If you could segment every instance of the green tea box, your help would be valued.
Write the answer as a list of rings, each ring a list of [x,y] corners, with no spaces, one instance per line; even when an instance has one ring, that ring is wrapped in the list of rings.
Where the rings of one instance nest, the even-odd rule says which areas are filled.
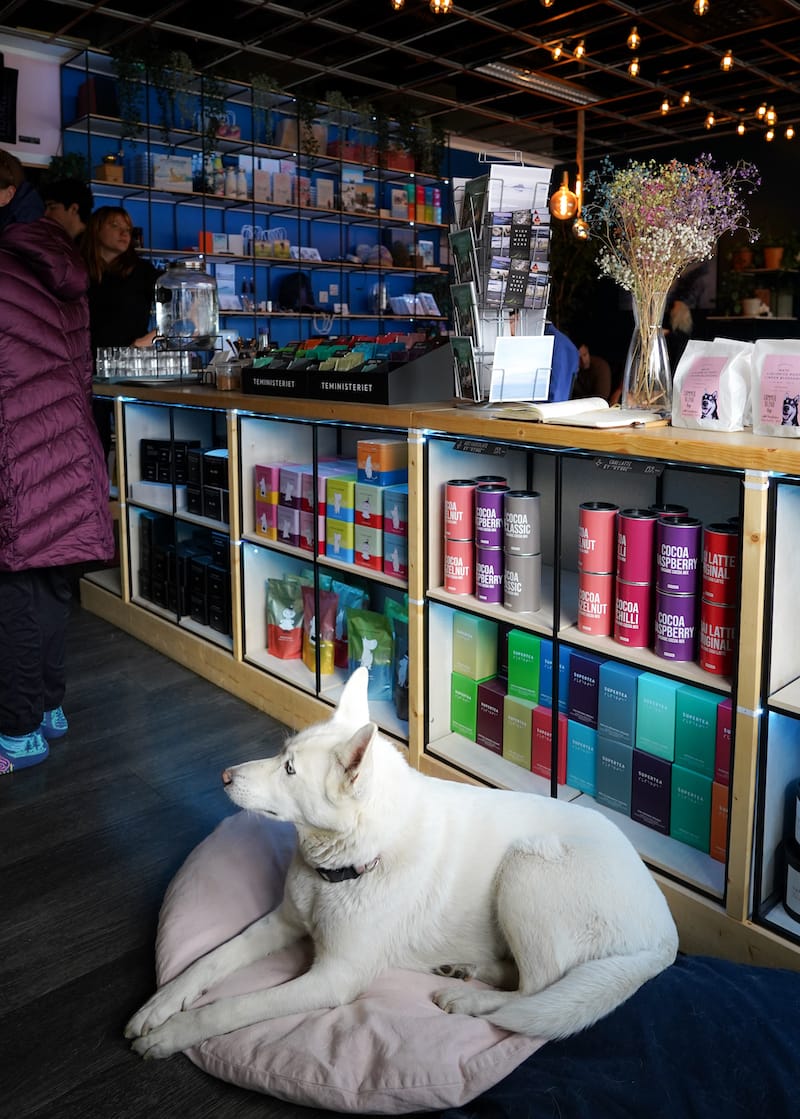
[[[452,672],[451,679],[450,730],[462,735],[472,741],[476,741],[477,717],[477,696],[478,686],[477,681],[460,673]]]
[[[503,757],[529,771],[531,770],[532,756],[533,712],[535,704],[531,701],[507,694],[504,699],[503,750]]]
[[[491,678],[497,674],[497,623],[490,619],[480,617],[461,611],[454,611],[452,623],[452,671],[463,675],[477,681]]]
[[[678,683],[656,674],[643,672],[639,677],[637,691],[636,748],[657,757],[670,761],[674,761],[677,699]]]
[[[673,765],[672,769],[670,834],[673,838],[707,853],[710,849],[711,809],[712,799],[712,778],[680,765]]]
[[[539,702],[541,640],[538,635],[518,629],[511,629],[508,635],[508,693],[514,696],[529,700],[535,704]]]
[[[680,685],[677,694],[675,746],[675,763],[710,777],[714,778],[719,696],[691,685]]]

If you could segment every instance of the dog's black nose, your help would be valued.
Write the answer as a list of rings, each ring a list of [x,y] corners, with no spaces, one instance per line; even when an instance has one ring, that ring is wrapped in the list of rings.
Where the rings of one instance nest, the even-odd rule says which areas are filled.
[[[230,770],[226,769],[222,771],[222,781],[224,786],[228,786],[233,780]]]

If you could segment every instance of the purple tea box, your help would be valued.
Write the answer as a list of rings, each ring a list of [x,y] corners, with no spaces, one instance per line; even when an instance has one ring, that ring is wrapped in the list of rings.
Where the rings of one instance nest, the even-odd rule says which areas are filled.
[[[354,494],[356,524],[373,529],[383,527],[383,512],[386,487],[372,483],[356,482]]]
[[[599,657],[573,649],[570,654],[567,714],[570,720],[581,723],[595,730],[597,729],[597,721],[599,686],[599,673],[602,662]]]
[[[508,635],[508,691],[512,695],[529,700],[534,703],[539,703],[540,641],[539,636],[524,630],[512,629]]]
[[[599,734],[598,738],[596,760],[596,791],[595,796],[598,803],[627,816],[631,814],[631,799],[633,764],[633,747],[617,740],[608,739]]]
[[[279,474],[279,503],[285,507],[299,510],[301,506],[301,498],[304,476],[310,476],[312,470],[311,465],[281,464]]]
[[[671,780],[672,763],[643,751],[635,749],[633,755],[633,768],[631,794],[631,818],[668,836],[670,828]]]
[[[254,465],[255,496],[257,501],[278,504],[280,481],[279,480],[281,465],[288,465],[275,463],[276,464]]]
[[[566,784],[587,794],[594,795],[596,790],[596,765],[597,731],[581,722],[569,718],[567,730],[567,755]]]
[[[637,695],[636,748],[672,762],[674,758],[678,682],[653,673],[642,672],[639,678]]]
[[[299,545],[302,549],[313,553],[314,547],[314,514],[301,509],[299,513],[299,528],[300,532]]]
[[[257,535],[273,541],[277,539],[277,514],[278,506],[272,502],[257,500],[255,504],[254,519],[254,530]]]
[[[497,754],[502,755],[503,748],[504,702],[506,691],[504,681],[497,678],[479,682],[477,692],[477,724],[476,739],[477,743]]]
[[[638,681],[642,671],[631,666],[613,661],[606,661],[601,666],[599,676],[598,711],[597,725],[598,733],[606,739],[622,743],[631,748],[635,745]]]
[[[408,483],[401,483],[387,486],[384,495],[384,506],[383,511],[384,525],[384,531],[408,536]]]
[[[703,689],[688,685],[680,685],[677,692],[674,763],[711,778],[714,776],[715,766],[718,696]]]
[[[383,573],[405,580],[408,576],[408,538],[391,533],[383,532]]]
[[[729,785],[730,779],[731,744],[732,732],[732,700],[728,698],[718,703],[717,714],[717,725],[715,743],[715,760],[714,779],[718,784]]]
[[[277,508],[277,540],[282,543],[298,547],[300,543],[300,508],[288,508],[279,504]]]
[[[532,772],[538,775],[549,779],[551,775],[552,755],[552,708],[537,704],[533,711]],[[556,715],[558,722],[557,782],[562,785],[566,783],[567,763],[567,741],[568,721],[566,715],[560,712]]]
[[[512,628],[514,628],[510,623],[504,622],[498,622],[497,651],[497,675],[507,681],[508,677],[508,638]]]
[[[553,644],[552,640],[542,637],[540,641],[539,688],[539,703],[543,706],[552,707],[553,701]]]
[[[381,571],[383,567],[383,533],[380,528],[372,527],[366,527],[359,524],[355,524],[354,541],[355,565]]]
[[[313,473],[303,474],[301,482],[301,508],[312,513],[315,505],[314,494],[316,489],[316,512],[325,514],[327,497],[326,492],[327,479],[332,476],[351,474],[355,476],[355,462],[351,459],[340,459],[332,457],[318,460],[316,480],[316,487]]]
[[[535,706],[531,701],[509,695],[504,696],[503,757],[529,771],[531,770],[532,756],[533,711]]]
[[[673,765],[672,770],[670,834],[674,838],[708,854],[710,848],[711,807],[712,803],[712,778],[679,765]]]

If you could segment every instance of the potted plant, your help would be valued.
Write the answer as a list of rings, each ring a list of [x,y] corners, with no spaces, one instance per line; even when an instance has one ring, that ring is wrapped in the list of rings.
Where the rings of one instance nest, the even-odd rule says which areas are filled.
[[[358,151],[357,159],[368,164],[375,164],[377,160],[377,149],[375,141],[375,122],[376,118],[374,106],[368,100],[360,100],[354,105],[356,138],[356,143]]]
[[[147,74],[147,68],[142,58],[127,47],[121,47],[111,58],[111,64],[116,80],[116,88],[120,127],[120,138],[121,146],[127,140],[136,140],[142,131],[142,127],[145,85]]]
[[[327,154],[344,160],[357,161],[360,157],[356,144],[351,137],[351,126],[352,116],[356,107],[339,90],[331,90],[325,93],[325,100],[331,111],[331,116],[336,128],[336,136],[328,141],[327,148]]]
[[[174,148],[172,133],[177,128],[185,127],[192,118],[192,95],[195,75],[191,59],[184,51],[174,50],[163,56],[154,56],[151,66],[151,80],[155,93],[160,115],[160,127],[165,144],[171,152]]]
[[[416,166],[414,155],[414,150],[416,142],[415,133],[416,119],[411,111],[402,105],[396,114],[396,127],[389,132],[389,142],[386,152],[386,167],[391,170],[413,172]]]
[[[782,268],[785,249],[784,242],[786,238],[774,229],[767,228],[762,230],[759,240],[759,246],[763,268],[772,271],[776,271]]]
[[[250,82],[252,90],[253,124],[253,137],[255,143],[271,144],[275,138],[275,123],[274,112],[279,88],[271,76],[263,73],[257,73],[250,76]]]

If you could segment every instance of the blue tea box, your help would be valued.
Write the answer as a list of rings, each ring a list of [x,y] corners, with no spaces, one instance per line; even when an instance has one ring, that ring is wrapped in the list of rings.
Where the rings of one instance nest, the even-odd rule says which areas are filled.
[[[569,665],[568,706],[567,712],[569,719],[581,723],[596,730],[597,726],[599,683],[599,673],[602,662],[599,657],[572,649]]]
[[[596,764],[597,730],[570,719],[568,723],[567,736],[567,761],[566,784],[594,796],[596,789]]]
[[[599,803],[629,817],[631,810],[631,798],[633,763],[633,747],[615,740],[610,740],[598,734],[596,757],[596,799]]]
[[[674,761],[677,694],[680,684],[676,681],[668,679],[656,674],[644,672],[639,677],[637,695],[636,739],[635,744],[637,749],[670,761]]]
[[[599,677],[598,712],[598,733],[609,740],[617,741],[631,747],[635,745],[638,680],[642,671],[631,666],[612,661],[606,661],[601,665]]]
[[[539,703],[544,706],[552,707],[553,701],[553,644],[552,640],[542,637],[540,641],[539,692]]]

